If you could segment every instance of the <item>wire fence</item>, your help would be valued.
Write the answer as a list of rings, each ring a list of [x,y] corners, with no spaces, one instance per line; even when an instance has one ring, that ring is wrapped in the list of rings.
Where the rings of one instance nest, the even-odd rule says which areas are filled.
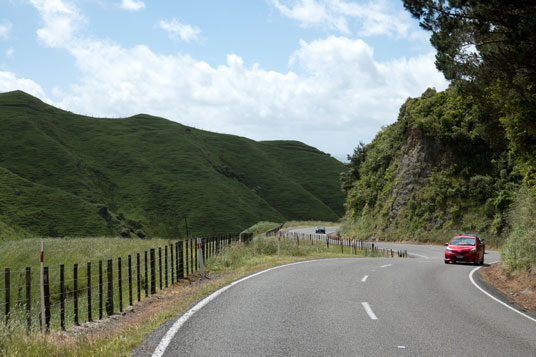
[[[197,245],[195,239],[187,239],[126,256],[67,266],[63,264],[52,267],[44,266],[44,292],[45,330],[63,330],[88,322],[99,320],[107,316],[122,312],[129,307],[200,271],[200,262],[197,249],[202,248],[204,261],[218,254],[238,241],[249,241],[253,234],[231,234],[202,238],[201,245]],[[14,323],[25,324],[28,332],[42,330],[40,270],[27,267],[23,270],[17,271],[6,268],[0,274],[0,317],[3,311],[4,322],[0,325],[7,327]]]
[[[380,248],[372,242],[348,238],[344,238],[334,233],[328,234],[308,233],[304,233],[293,231],[282,231],[278,229],[267,232],[267,236],[274,236],[283,237],[295,240],[297,245],[304,244],[311,244],[311,245],[320,243],[325,244],[327,248],[340,245],[341,253],[345,253],[345,248],[351,254],[357,254],[358,250],[373,256],[398,257],[408,257],[407,250],[397,250],[382,248]]]

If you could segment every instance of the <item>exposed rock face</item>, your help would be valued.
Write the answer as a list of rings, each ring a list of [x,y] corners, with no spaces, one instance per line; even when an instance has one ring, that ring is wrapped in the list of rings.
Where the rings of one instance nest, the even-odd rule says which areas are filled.
[[[417,131],[412,130],[408,136],[407,140],[402,144],[400,162],[397,168],[397,173],[394,188],[390,198],[394,200],[388,217],[390,223],[394,220],[402,208],[411,200],[418,189],[424,186],[430,171],[431,164],[440,162],[444,154],[441,151],[440,145],[434,140],[426,137]]]

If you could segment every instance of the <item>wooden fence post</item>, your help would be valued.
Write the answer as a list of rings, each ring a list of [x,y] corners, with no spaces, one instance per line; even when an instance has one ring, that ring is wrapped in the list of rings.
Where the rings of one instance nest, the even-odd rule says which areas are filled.
[[[74,286],[73,290],[74,304],[74,322],[77,327],[79,325],[78,306],[78,264],[74,264],[73,269],[73,282]]]
[[[103,317],[103,271],[102,262],[103,261],[99,260],[99,319],[102,319]]]
[[[161,247],[158,248],[158,253],[159,271],[159,285],[161,291],[163,289],[162,278],[162,254]]]
[[[28,334],[31,330],[31,290],[30,292],[31,286],[31,267],[26,267],[26,312],[27,328]]]
[[[176,242],[175,244],[176,258],[175,256],[176,274],[176,279],[177,283],[179,280],[179,242]]]
[[[92,322],[92,313],[91,286],[91,262],[87,262],[87,269],[86,267],[87,275],[87,292],[88,296],[87,297],[88,317],[88,322]]]
[[[174,272],[173,253],[173,246],[174,245],[170,244],[170,256],[171,274],[171,284],[173,284],[175,280],[174,279]]]
[[[179,279],[184,279],[184,266],[183,247],[183,241],[180,241],[178,246],[179,250],[179,269],[178,273]]]
[[[144,269],[145,277],[144,275],[145,291],[145,297],[148,297],[149,295],[148,275],[148,256],[147,251],[144,251]]]
[[[150,252],[150,260],[151,278],[150,287],[151,295],[154,295],[156,292],[156,273],[155,254],[155,249],[151,247]]]
[[[137,293],[137,298],[138,302],[141,301],[141,290],[140,265],[140,255],[141,254],[137,253]]]
[[[113,262],[111,259],[107,261],[107,290],[106,311],[107,315],[109,316],[113,315]]]
[[[188,240],[184,240],[184,248],[185,268],[184,266],[185,272],[185,277],[189,275],[189,264],[188,253],[189,245]]]
[[[196,269],[193,267],[197,265],[195,264],[194,266],[194,249],[195,243],[193,239],[191,240],[190,241],[190,273],[192,274],[194,273]]]
[[[64,264],[60,265],[60,322],[61,330],[65,330],[65,287],[64,283],[65,279],[64,274]]]
[[[122,290],[122,261],[121,257],[118,257],[118,287],[119,307],[119,312],[123,312]]]
[[[168,248],[166,244],[164,251],[165,270],[165,288],[169,287],[168,286]]]
[[[131,306],[133,305],[132,288],[132,262],[131,255],[128,255],[128,274],[129,292],[129,305]]]
[[[45,327],[47,332],[49,331],[50,325],[50,295],[49,278],[49,274],[48,267],[44,267],[44,289],[45,311]]]
[[[5,275],[4,279],[5,285],[5,322],[6,326],[9,322],[10,308],[10,268],[5,268]]]

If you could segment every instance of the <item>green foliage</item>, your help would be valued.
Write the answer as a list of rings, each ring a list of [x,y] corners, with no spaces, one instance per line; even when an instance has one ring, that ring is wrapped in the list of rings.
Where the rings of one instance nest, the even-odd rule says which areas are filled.
[[[510,215],[512,223],[512,230],[501,252],[501,259],[504,267],[510,272],[531,272],[536,273],[536,223],[534,219],[536,216],[536,198],[531,194],[527,188],[523,187],[517,196]]]
[[[239,231],[261,220],[282,221],[293,219],[312,219],[337,220],[344,212],[343,205],[344,195],[340,190],[338,176],[345,166],[328,155],[302,143],[290,141],[257,142],[240,137],[212,133],[188,127],[160,118],[142,114],[123,119],[103,119],[80,116],[47,105],[23,92],[0,93],[0,240],[37,236],[96,236],[159,237],[179,238],[188,235],[209,235]]]
[[[281,225],[280,223],[269,222],[261,221],[263,222],[259,222],[245,230],[241,233],[250,233],[259,234],[264,233]]]
[[[507,226],[506,216],[513,192],[517,190],[520,180],[511,158],[506,149],[496,145],[484,135],[486,123],[480,119],[480,114],[471,97],[463,96],[455,84],[447,90],[439,93],[432,89],[426,90],[420,98],[410,99],[402,106],[397,122],[383,129],[369,145],[357,148],[362,156],[357,177],[348,193],[346,204],[347,218],[344,230],[348,234],[361,237],[428,240],[433,236],[443,242],[444,236],[464,231],[478,231],[495,241]]]
[[[535,191],[536,183],[536,126],[534,122],[536,115],[536,48],[534,44],[536,40],[536,5],[534,1],[467,0],[459,1],[427,0],[404,0],[404,6],[419,20],[422,27],[432,32],[431,43],[437,49],[436,60],[436,67],[442,71],[447,79],[459,81],[465,92],[474,96],[483,120],[487,123],[483,136],[494,136],[504,128],[508,139],[507,144],[518,160],[518,168],[526,183]]]

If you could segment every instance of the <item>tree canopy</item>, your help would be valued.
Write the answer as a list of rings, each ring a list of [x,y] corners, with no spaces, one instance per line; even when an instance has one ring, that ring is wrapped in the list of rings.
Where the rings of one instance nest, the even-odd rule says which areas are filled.
[[[536,187],[536,15],[536,0],[515,0],[511,1],[493,0],[403,0],[405,8],[418,20],[423,28],[432,32],[430,41],[437,50],[436,65],[448,80],[462,82],[465,86],[465,90],[476,98],[484,121],[488,122],[491,130],[501,125],[504,127],[510,148],[519,159],[519,166],[530,186]],[[491,131],[488,136],[494,136]]]

